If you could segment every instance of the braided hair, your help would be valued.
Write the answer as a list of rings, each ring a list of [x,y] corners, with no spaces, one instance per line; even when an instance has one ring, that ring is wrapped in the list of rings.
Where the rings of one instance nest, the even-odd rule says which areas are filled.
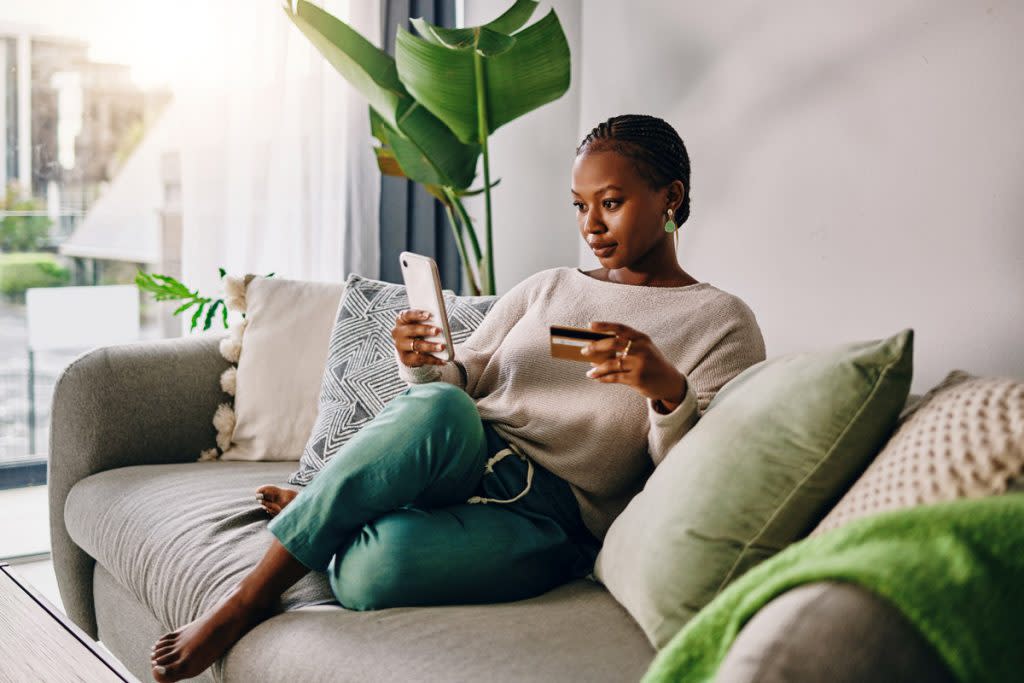
[[[615,151],[630,159],[639,175],[655,190],[660,189],[679,179],[685,187],[683,203],[675,210],[674,221],[679,226],[689,217],[690,203],[690,162],[684,143],[674,128],[662,119],[648,115],[627,114],[611,117],[594,128],[584,139],[576,149],[576,156],[589,152]]]

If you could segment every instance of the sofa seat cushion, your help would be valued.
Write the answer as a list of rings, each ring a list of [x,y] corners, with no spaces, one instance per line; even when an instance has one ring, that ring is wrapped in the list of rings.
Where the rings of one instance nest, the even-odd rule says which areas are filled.
[[[635,622],[600,584],[581,578],[531,599],[498,604],[395,608],[362,612],[342,608],[333,597],[325,573],[311,572],[282,595],[283,611],[246,634],[214,668],[228,680],[500,680],[638,680],[656,654]],[[289,462],[210,462],[125,467],[95,474],[75,484],[64,507],[69,536],[103,566],[96,572],[113,576],[133,601],[150,611],[168,630],[184,625],[206,611],[256,564],[273,537],[265,528],[270,518],[256,505],[254,490],[265,483],[282,486],[295,465]],[[152,646],[147,643],[120,644],[127,648]]]
[[[265,527],[270,518],[255,499],[256,488],[268,483],[289,488],[285,481],[295,462],[227,462],[214,461],[122,467],[94,474],[73,485],[65,504],[65,524],[72,540],[101,564],[169,629],[184,625],[216,603],[257,563],[274,537]],[[281,595],[284,610],[305,605],[336,601],[324,573],[310,573]]]

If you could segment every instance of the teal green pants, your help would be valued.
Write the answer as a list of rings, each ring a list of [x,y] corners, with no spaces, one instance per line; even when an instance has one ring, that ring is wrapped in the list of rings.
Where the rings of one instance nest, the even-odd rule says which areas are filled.
[[[601,543],[584,527],[576,500],[566,481],[515,452],[480,415],[472,398],[459,387],[439,381],[409,386],[357,432],[283,511],[269,521],[268,528],[291,554],[312,570],[327,572],[334,595],[344,608],[363,610],[402,606],[503,602],[531,597],[591,572]]]

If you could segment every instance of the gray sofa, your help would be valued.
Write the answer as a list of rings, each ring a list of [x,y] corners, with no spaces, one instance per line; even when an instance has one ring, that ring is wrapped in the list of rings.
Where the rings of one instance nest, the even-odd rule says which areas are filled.
[[[158,637],[205,612],[258,561],[270,540],[266,515],[253,499],[256,487],[270,483],[285,486],[295,462],[196,462],[199,453],[216,443],[211,417],[223,398],[217,377],[229,366],[218,351],[219,335],[202,336],[102,347],[78,357],[59,377],[53,396],[49,465],[49,505],[53,560],[63,604],[71,619],[120,658],[142,681],[150,680],[149,650]],[[399,608],[362,612],[343,609],[334,599],[324,574],[312,571],[282,596],[282,611],[245,635],[223,658],[194,681],[638,681],[656,654],[632,618],[600,584],[581,578],[532,599],[500,604]],[[854,585],[818,583],[791,590],[762,609],[740,634],[719,673],[718,681],[951,681],[934,652],[894,608]]]

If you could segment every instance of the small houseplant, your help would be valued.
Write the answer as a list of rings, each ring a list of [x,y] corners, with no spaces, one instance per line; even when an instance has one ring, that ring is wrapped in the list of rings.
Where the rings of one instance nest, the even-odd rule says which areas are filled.
[[[219,309],[224,328],[228,329],[228,308],[223,298],[214,299],[200,295],[198,289],[193,291],[181,282],[171,276],[146,273],[140,270],[136,274],[135,282],[140,290],[149,292],[155,296],[156,301],[181,300],[186,301],[172,313],[178,315],[195,306],[191,321],[190,332],[194,330],[199,323],[200,318],[203,318],[203,330],[209,330]],[[218,268],[219,275],[222,280],[226,274],[225,268]],[[264,277],[273,277],[273,272]]]
[[[490,190],[495,185],[490,178],[488,136],[501,126],[565,94],[570,84],[570,56],[568,43],[554,9],[533,25],[523,28],[539,3],[535,0],[518,0],[498,18],[481,26],[451,29],[429,24],[421,18],[411,20],[419,38],[398,26],[394,59],[342,21],[306,0],[285,0],[284,11],[335,69],[368,101],[371,133],[381,145],[374,148],[379,168],[383,174],[406,177],[421,184],[445,206],[472,295],[495,294]],[[483,192],[485,200],[485,247],[484,253],[461,198]],[[483,183],[480,189],[470,190],[480,154],[483,158]],[[472,253],[472,263],[463,234],[464,230]]]

